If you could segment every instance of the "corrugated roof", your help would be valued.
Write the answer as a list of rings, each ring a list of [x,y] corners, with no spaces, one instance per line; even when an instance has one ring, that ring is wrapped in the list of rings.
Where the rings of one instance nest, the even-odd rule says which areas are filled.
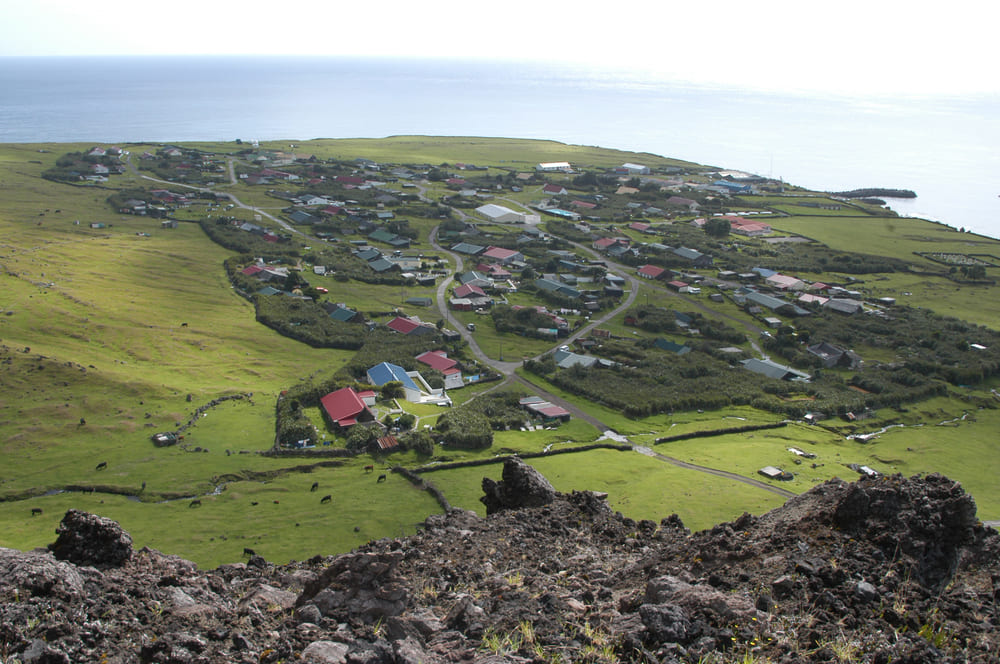
[[[439,371],[444,372],[455,367],[457,361],[447,357],[444,351],[436,350],[438,351],[428,351],[417,356],[415,359]]]
[[[351,387],[346,387],[328,394],[321,398],[321,404],[332,421],[342,426],[348,426],[355,423],[357,415],[367,410],[367,407],[355,391]]]
[[[387,362],[383,362],[367,370],[367,375],[370,381],[375,385],[380,387],[389,382],[396,381],[400,382],[406,388],[415,390],[419,392],[420,389],[413,380],[402,367]]]

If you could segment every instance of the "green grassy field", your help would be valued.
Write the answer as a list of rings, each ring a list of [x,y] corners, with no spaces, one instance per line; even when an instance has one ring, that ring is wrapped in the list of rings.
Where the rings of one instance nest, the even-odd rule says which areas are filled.
[[[120,520],[139,544],[182,555],[206,567],[237,560],[246,546],[277,562],[346,550],[372,539],[409,533],[439,506],[396,474],[380,485],[362,469],[371,458],[351,459],[336,467],[311,468],[312,460],[261,456],[274,440],[274,403],[279,392],[314,374],[342,367],[352,352],[309,348],[255,323],[253,306],[233,292],[221,264],[231,253],[211,243],[194,222],[164,231],[157,220],[114,214],[105,201],[113,189],[53,183],[38,176],[61,155],[90,145],[0,145],[0,455],[0,546],[29,548],[49,543],[62,512],[73,506]],[[782,487],[799,492],[830,476],[852,476],[842,463],[859,462],[887,472],[942,472],[959,480],[976,495],[982,518],[1000,518],[993,440],[1000,424],[996,411],[977,411],[966,421],[936,426],[961,415],[965,404],[955,395],[900,414],[890,410],[870,428],[899,421],[907,424],[866,444],[844,441],[848,426],[802,427],[654,446],[659,453],[755,478],[760,465],[791,465],[788,444],[818,451],[823,466],[795,466],[796,480]],[[780,497],[757,488],[630,453],[595,451],[532,461],[561,490],[608,490],[611,505],[631,517],[658,520],[675,511],[694,529],[779,505]],[[683,163],[651,156],[541,141],[403,137],[391,140],[317,141],[299,145],[298,153],[416,163],[469,162],[530,171],[541,160],[610,166],[638,160],[650,165]],[[885,244],[886,252],[938,271],[942,268],[911,253],[927,249],[997,254],[997,243],[920,221],[813,215],[780,219],[780,227],[852,251]],[[1000,307],[985,289],[906,273],[864,279],[866,288],[982,324],[1000,328]],[[774,421],[776,416],[746,408],[630,420],[617,412],[570,396],[532,375],[527,379],[575,403],[609,427],[646,446],[667,435]],[[594,441],[601,432],[576,418],[555,430],[496,432],[493,448],[472,452],[437,450],[434,460],[485,459],[501,453],[527,452]],[[433,288],[383,287],[330,280],[328,297],[368,311],[399,308],[409,296],[434,296]],[[457,313],[458,325],[477,322],[476,338],[488,356],[509,360],[544,352],[554,343],[495,333],[489,317]],[[477,510],[482,476],[499,477],[500,465],[427,474],[455,505]],[[238,393],[253,393],[253,399],[226,402],[210,410],[185,432],[185,447],[155,448],[149,434],[175,428],[209,400]],[[276,211],[283,205],[260,188],[224,185],[248,203]],[[643,285],[637,302],[690,310],[679,298]],[[439,409],[402,404],[425,424],[433,424]],[[408,452],[375,463],[414,466],[427,462]],[[149,185],[131,175],[113,176],[107,187]],[[494,386],[490,384],[450,392],[458,403]],[[751,319],[730,304],[712,306],[744,323]],[[622,336],[634,337],[618,317],[603,326]],[[413,224],[424,243],[434,222],[415,218]],[[436,309],[402,308],[429,321],[438,319]],[[242,147],[225,142],[200,148],[230,153]],[[323,426],[317,408],[312,421]]]
[[[700,530],[737,517],[744,511],[758,514],[779,506],[784,501],[781,497],[755,487],[682,468],[635,453],[606,450],[594,450],[580,453],[559,455],[530,461],[531,465],[544,474],[558,491],[588,490],[608,492],[609,506],[632,518],[658,521],[676,512],[690,529]],[[480,501],[482,477],[500,480],[503,466],[498,465],[457,469],[424,474],[424,478],[440,488],[453,505],[485,514],[485,508]]]

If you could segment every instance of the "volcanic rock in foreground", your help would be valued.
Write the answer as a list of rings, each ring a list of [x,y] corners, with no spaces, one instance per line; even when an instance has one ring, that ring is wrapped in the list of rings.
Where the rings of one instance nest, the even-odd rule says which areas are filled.
[[[413,537],[375,541],[347,554],[280,566],[255,560],[200,572],[193,563],[148,549],[113,558],[79,549],[70,562],[59,561],[49,551],[0,551],[0,656],[20,662],[326,662],[349,663],[549,661],[626,662],[995,662],[1000,648],[1000,537],[976,521],[974,501],[957,484],[939,475],[827,482],[760,517],[749,516],[691,535],[674,515],[660,522],[630,520],[612,512],[600,495],[587,492],[554,495],[544,506],[500,511],[484,519],[460,509],[429,518]],[[60,537],[77,538],[97,522],[79,512],[60,526]]]

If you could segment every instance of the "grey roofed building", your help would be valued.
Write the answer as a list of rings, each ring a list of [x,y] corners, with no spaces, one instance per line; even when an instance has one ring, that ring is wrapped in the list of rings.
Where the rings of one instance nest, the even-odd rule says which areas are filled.
[[[374,260],[381,257],[382,255],[380,251],[374,248],[369,248],[354,252],[354,255],[360,259],[367,262]]]
[[[685,247],[678,247],[671,250],[674,255],[690,262],[695,266],[706,266],[711,264],[713,260],[710,256],[703,254],[697,250]]]
[[[373,270],[380,273],[388,271],[398,267],[396,264],[383,257],[377,259],[368,263]]]
[[[551,292],[555,292],[574,299],[580,297],[580,291],[565,284],[549,279],[536,279],[534,283],[539,289]]]
[[[607,250],[608,255],[612,257],[619,258],[632,251],[629,247],[620,244],[616,244]]]
[[[406,300],[406,303],[411,305],[418,306],[429,307],[433,305],[433,300],[428,297],[411,297]]]
[[[353,322],[357,316],[358,318],[358,312],[345,307],[336,307],[329,315],[331,319],[343,322]]]
[[[747,301],[774,311],[785,310],[790,314],[797,316],[805,316],[810,314],[809,311],[788,301],[752,290],[746,290],[743,294]]]
[[[780,380],[801,381],[806,381],[810,380],[810,375],[787,366],[779,364],[770,360],[761,360],[754,358],[748,359],[740,361],[745,368],[756,373]]]
[[[820,358],[826,367],[831,368],[838,365],[847,367],[853,369],[859,367],[862,363],[861,357],[856,353],[852,351],[843,349],[827,342],[821,342],[807,347],[807,352]]]
[[[462,274],[457,279],[461,285],[465,286],[466,285],[475,286],[479,288],[491,288],[493,285],[493,280],[481,273],[473,270]]]
[[[368,235],[368,238],[379,242],[388,243],[396,237],[396,235],[385,229],[378,229]]]
[[[464,242],[460,242],[450,248],[452,251],[469,255],[477,255],[483,252],[486,248],[482,246]]]
[[[320,219],[301,210],[297,210],[288,215],[291,222],[298,224],[314,224],[319,223]]]
[[[661,338],[656,338],[653,343],[656,348],[682,355],[690,352],[691,348],[687,346]]]
[[[824,307],[840,313],[849,314],[855,314],[859,312],[863,309],[862,303],[852,299],[832,298],[823,305]]]

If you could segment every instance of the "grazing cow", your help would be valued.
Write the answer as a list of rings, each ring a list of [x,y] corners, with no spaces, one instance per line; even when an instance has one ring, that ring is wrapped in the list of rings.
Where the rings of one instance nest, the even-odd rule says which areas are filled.
[[[256,501],[252,501],[251,504],[253,506],[257,506],[259,503]]]
[[[323,504],[331,502],[333,496],[329,495],[325,495],[321,500],[321,504]]]
[[[108,464],[106,461],[102,461],[96,466],[95,470],[99,471],[107,468]]]
[[[273,504],[279,504],[279,501],[274,499]]]
[[[190,501],[189,508],[200,507],[201,507],[202,503],[201,503],[200,499],[196,499],[194,500]]]
[[[377,479],[377,483],[379,483],[383,482],[387,480],[387,475],[385,474],[380,474]]]
[[[319,483],[318,482],[314,482],[311,487],[310,491],[313,492],[314,492],[318,489],[319,485]]]
[[[183,322],[181,325],[181,327],[188,327],[188,323],[187,322]]]
[[[253,556],[257,555],[255,551],[253,549],[249,548],[244,548],[243,553],[244,556]]]
[[[36,508],[38,507],[34,508],[31,508],[31,514],[32,516],[36,516],[42,514],[43,512],[42,508]]]
[[[370,473],[373,472],[374,468],[374,466],[372,465],[368,465],[364,467],[364,469],[366,473]]]

